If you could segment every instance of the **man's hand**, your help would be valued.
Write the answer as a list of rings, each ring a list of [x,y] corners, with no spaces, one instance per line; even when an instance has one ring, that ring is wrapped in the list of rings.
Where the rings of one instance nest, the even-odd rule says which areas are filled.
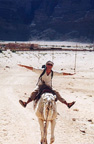
[[[73,74],[69,73],[63,73],[63,75],[75,75],[76,73]]]
[[[76,73],[73,74],[69,73],[69,75],[75,75]]]
[[[18,66],[24,67],[24,65],[18,64]]]

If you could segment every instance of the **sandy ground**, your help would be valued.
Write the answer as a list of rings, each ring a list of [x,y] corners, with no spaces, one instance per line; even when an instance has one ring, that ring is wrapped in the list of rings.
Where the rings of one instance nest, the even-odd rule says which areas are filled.
[[[19,104],[18,99],[27,100],[30,95],[31,91],[35,88],[38,77],[38,75],[29,70],[22,68],[17,65],[19,63],[39,67],[43,64],[49,59],[54,61],[55,64],[54,67],[55,70],[59,70],[63,69],[66,72],[73,72],[75,56],[75,52],[55,52],[53,53],[49,52],[45,53],[39,52],[32,53],[28,52],[23,52],[13,53],[9,52],[3,52],[0,56],[0,144],[38,144],[40,139],[40,131],[38,121],[33,109],[33,104],[31,103],[26,107],[28,108],[24,108]],[[72,76],[59,76],[53,78],[53,85],[61,94],[68,102],[76,101],[76,103],[70,110],[63,104],[58,101],[57,106],[58,113],[56,126],[55,131],[55,140],[54,144],[94,144],[94,52],[77,52],[77,56],[76,75]],[[48,143],[50,136],[50,126],[49,124],[48,133]]]

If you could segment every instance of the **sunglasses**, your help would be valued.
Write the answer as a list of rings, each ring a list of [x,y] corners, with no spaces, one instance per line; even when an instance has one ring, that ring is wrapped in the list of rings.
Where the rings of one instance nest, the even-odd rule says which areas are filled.
[[[48,63],[47,65],[52,66],[54,65]]]

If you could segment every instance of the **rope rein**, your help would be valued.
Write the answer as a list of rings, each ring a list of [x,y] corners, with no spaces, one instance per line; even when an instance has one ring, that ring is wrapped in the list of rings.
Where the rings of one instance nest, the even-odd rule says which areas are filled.
[[[46,134],[47,122],[49,112],[49,108],[47,108],[47,115],[46,119],[44,123],[44,141],[46,137]]]

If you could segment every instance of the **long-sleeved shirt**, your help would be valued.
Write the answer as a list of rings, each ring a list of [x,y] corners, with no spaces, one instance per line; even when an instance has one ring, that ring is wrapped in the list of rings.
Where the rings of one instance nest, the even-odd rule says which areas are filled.
[[[48,76],[46,72],[45,72],[43,76],[39,79],[37,85],[38,83],[38,86],[43,84],[44,81],[46,85],[52,87],[52,83],[51,72]],[[40,75],[43,71],[43,69],[41,69],[33,68],[33,72],[34,72]],[[53,71],[53,76],[56,76],[63,75],[63,72],[61,72]]]

